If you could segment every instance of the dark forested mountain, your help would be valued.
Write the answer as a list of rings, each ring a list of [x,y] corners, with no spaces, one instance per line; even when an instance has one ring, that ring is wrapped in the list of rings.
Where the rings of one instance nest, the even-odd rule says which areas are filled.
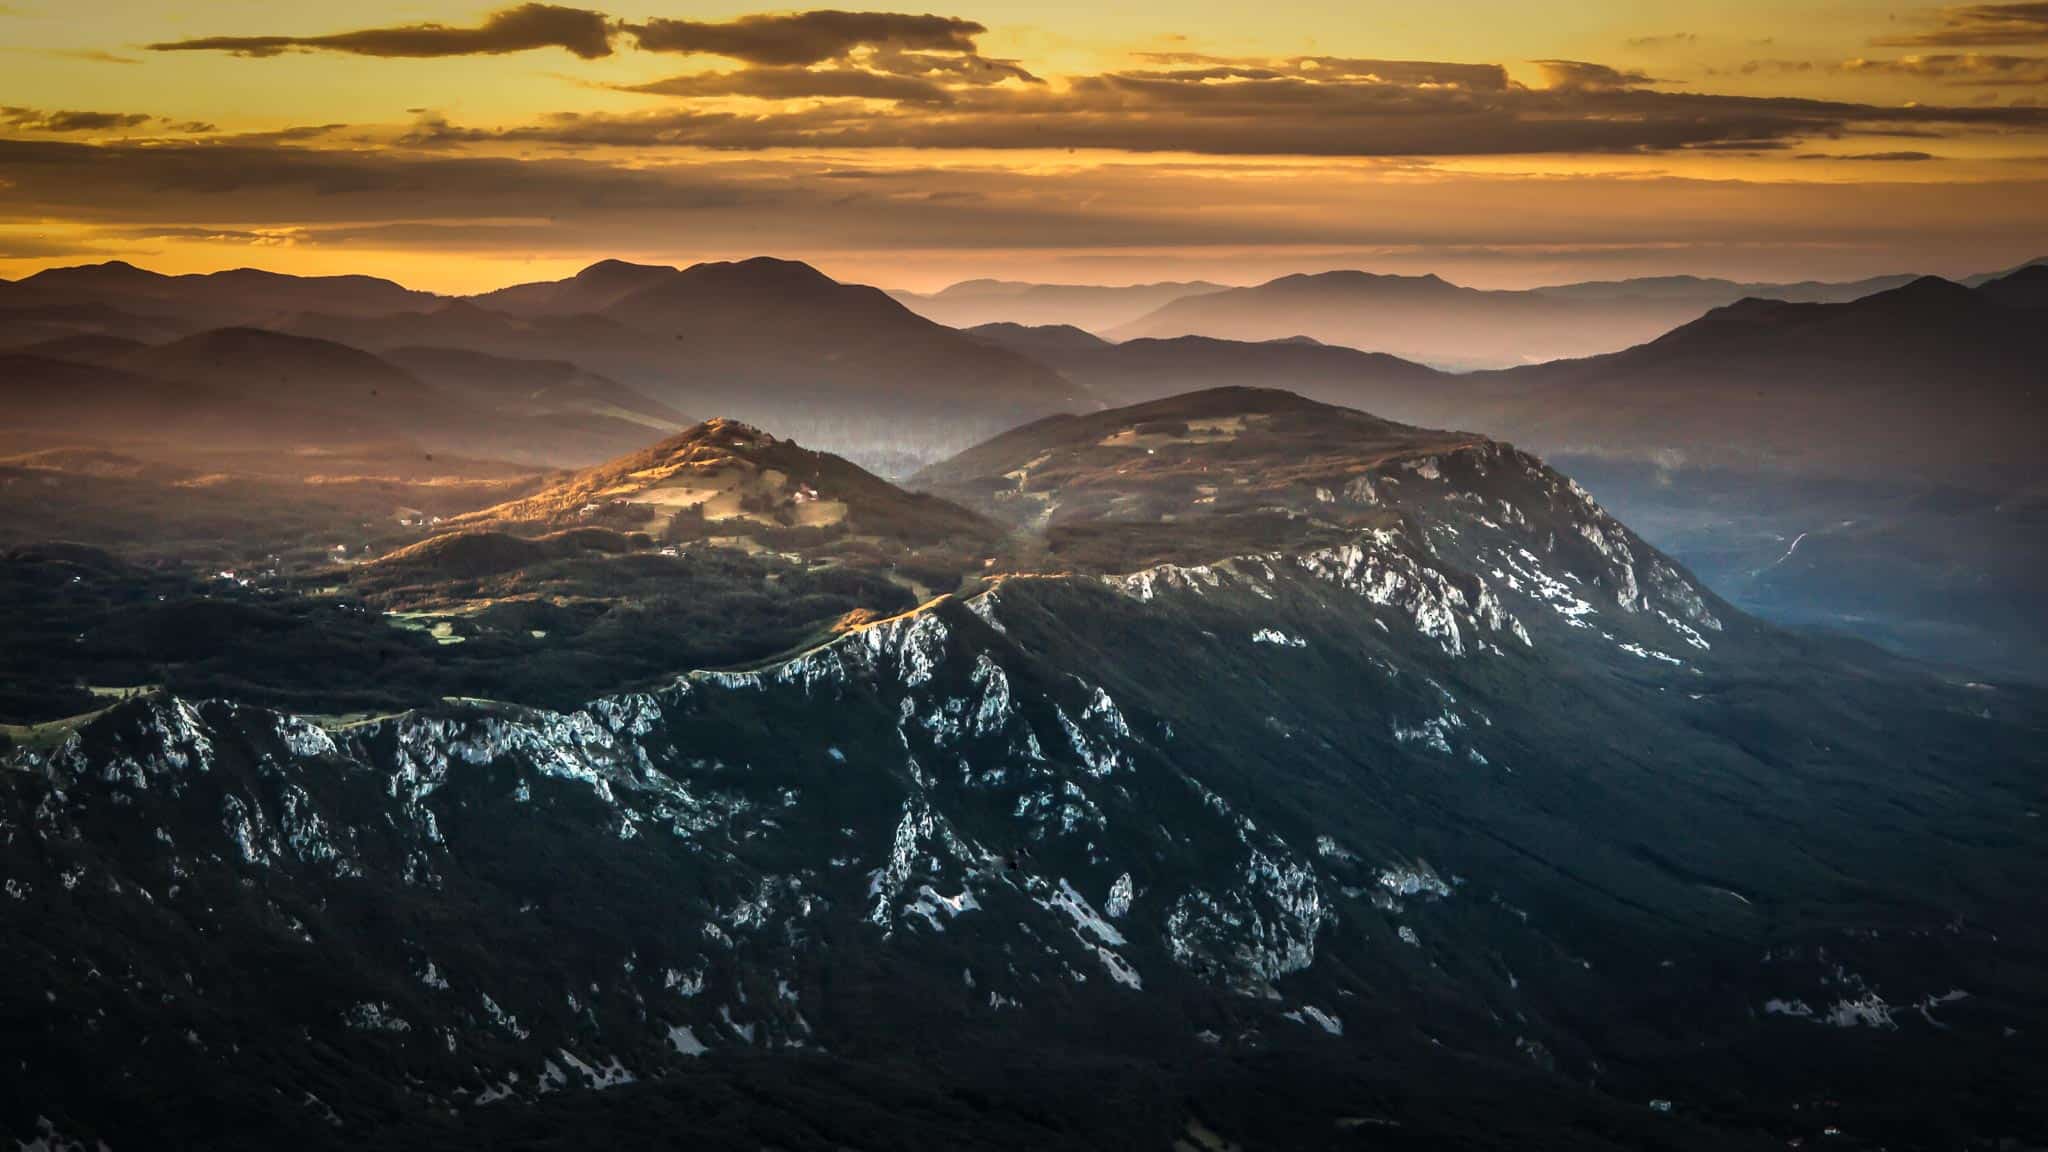
[[[379,558],[276,584],[191,586],[83,548],[17,549],[3,565],[10,614],[80,635],[61,667],[6,678],[12,692],[177,683],[251,622],[318,610],[327,653],[378,645],[375,658],[301,660],[284,693],[153,691],[65,720],[10,728],[0,780],[7,1132],[108,1145],[529,1147],[674,1138],[714,1147],[1300,1147],[1736,1148],[2013,1146],[2048,1126],[2034,1075],[2048,1057],[2048,941],[2039,918],[2044,701],[2036,691],[1942,680],[1860,645],[1781,632],[1734,609],[1534,456],[1476,434],[1425,430],[1267,390],[1227,389],[1034,422],[923,473],[924,499],[761,432],[718,421]],[[601,626],[665,584],[750,635],[747,594],[821,621],[776,652],[701,661],[640,625]],[[530,678],[556,628],[577,628],[564,681],[630,653],[637,679],[580,699]],[[920,522],[951,548],[956,584],[920,604],[893,579]],[[428,697],[365,706],[400,668]]]
[[[1910,278],[1894,277],[1841,285],[1820,284],[1762,285],[1683,277],[1582,284],[1518,291],[1487,291],[1458,286],[1433,275],[1401,276],[1341,271],[1287,276],[1263,284],[1175,300],[1144,317],[1105,333],[1115,339],[1196,335],[1260,342],[1299,335],[1451,369],[1494,368],[1610,352],[1647,341],[1716,307],[1756,295],[1792,300],[1847,300],[1892,287]]]
[[[1227,286],[1203,281],[1168,282],[1123,286],[1044,284],[982,279],[960,282],[935,293],[891,292],[892,296],[920,315],[952,327],[967,328],[994,323],[1010,323],[1031,326],[1067,325],[1090,331],[1105,331],[1134,321],[1177,299],[1223,290]]]
[[[13,351],[32,356],[75,363],[112,366],[120,364],[135,353],[149,346],[144,341],[103,332],[83,331],[21,346]]]
[[[410,417],[427,401],[427,389],[413,376],[368,353],[334,343],[256,329],[236,328],[205,331],[161,346],[135,345],[117,353],[109,343],[74,339],[58,346],[59,350],[81,349],[88,362],[58,361],[29,354],[16,355],[5,379],[11,420],[4,439],[14,447],[139,440],[176,441],[184,450],[269,444],[326,446],[408,440]]]
[[[7,357],[6,398],[12,418],[0,441],[9,450],[107,444],[184,459],[219,449],[285,452],[388,445],[546,463],[580,462],[620,450],[681,426],[681,418],[666,406],[566,363],[521,361],[452,349],[401,348],[387,358],[327,339],[251,328],[211,329],[158,346],[87,334],[45,342]]]
[[[1562,460],[1633,522],[1689,560],[1719,589],[1781,619],[1845,628],[1931,657],[2038,677],[2048,675],[2048,636],[2036,607],[2036,575],[2048,549],[2037,427],[2047,418],[2043,364],[2048,362],[2048,329],[2025,306],[2032,270],[1974,289],[1931,278],[1847,304],[1741,301],[1626,353],[1465,378],[1461,413],[1471,424]]]
[[[2038,474],[2040,462],[2027,417],[2048,404],[2042,389],[2048,330],[2024,310],[2007,306],[1994,289],[1973,289],[1932,277],[1846,304],[1800,304],[1761,300],[1738,302],[1626,352],[1478,377],[1477,401],[1496,400],[1522,440],[1554,450],[1590,445],[1652,453],[1676,449],[1697,460],[1869,476],[1893,473],[1958,483],[2023,481]]]
[[[459,299],[425,311],[367,316],[311,312],[294,315],[283,325],[287,330],[380,352],[410,347],[435,347],[532,360],[556,360],[574,363],[580,368],[619,379],[636,370],[653,354],[644,335],[594,312],[522,317]]]
[[[579,462],[682,427],[687,419],[674,409],[631,388],[562,360],[527,360],[456,348],[409,346],[388,350],[384,357],[473,412],[488,414],[482,419],[459,417],[451,422],[451,433],[475,423],[483,426],[529,420],[550,430],[541,442],[520,444],[479,436],[467,446],[474,451],[554,463]]]
[[[2037,263],[2020,268],[2005,276],[1986,282],[1978,288],[1979,293],[2007,307],[2037,311],[2048,307],[2048,263]]]

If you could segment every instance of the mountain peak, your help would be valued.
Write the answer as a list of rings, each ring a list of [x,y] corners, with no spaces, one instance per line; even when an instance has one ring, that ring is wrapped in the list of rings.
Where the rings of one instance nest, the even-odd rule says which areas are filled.
[[[604,527],[678,542],[701,539],[773,539],[778,550],[807,541],[785,535],[792,529],[819,529],[832,539],[855,523],[870,534],[986,534],[988,528],[967,512],[928,497],[913,495],[839,457],[806,448],[737,419],[718,417],[699,422],[645,449],[577,473],[532,496],[451,520],[450,528],[528,532],[579,527]]]
[[[1433,456],[1487,443],[1481,436],[1411,427],[1274,388],[1226,386],[1084,415],[1052,418],[1007,433],[919,474],[917,483],[1013,521],[1056,525],[1090,520],[1190,524],[1232,518],[1312,518],[1355,478],[1397,460]],[[1190,538],[1201,542],[1205,534],[1190,528]]]
[[[1938,276],[1926,275],[1917,278],[1902,286],[1864,298],[1869,301],[1924,301],[1969,299],[1970,290],[1962,285]]]
[[[1648,343],[1618,355],[1631,356],[1645,349],[1693,347],[1698,342],[1721,353],[1740,353],[1756,340],[1778,338],[1790,333],[1836,332],[1851,329],[1883,329],[1895,336],[1905,334],[1892,326],[1923,322],[1935,316],[1962,316],[1986,312],[1985,297],[1975,290],[1937,276],[1921,276],[1905,284],[1853,300],[1838,302],[1797,302],[1750,295],[1715,310]]]
[[[162,281],[169,278],[122,260],[110,260],[104,262],[47,269],[36,273],[19,282],[23,284],[44,284],[58,282],[96,281],[106,283],[137,283]]]
[[[1288,275],[1270,282],[1266,286],[1283,286],[1297,288],[1333,287],[1343,289],[1378,289],[1397,290],[1404,287],[1431,289],[1456,288],[1436,274],[1407,275],[1369,272],[1363,270],[1349,269]]]
[[[762,256],[738,261],[701,263],[685,269],[683,274],[694,279],[715,280],[750,289],[763,290],[812,289],[829,286],[840,287],[838,282],[806,262]]]
[[[616,284],[622,282],[648,281],[678,271],[672,266],[640,264],[617,259],[605,259],[592,264],[579,271],[572,279],[585,284]]]
[[[969,334],[979,339],[1032,356],[1051,354],[1096,352],[1113,347],[1110,342],[1074,326],[1057,324],[1034,326],[1008,322],[996,322],[965,329]]]
[[[780,442],[777,437],[751,424],[728,417],[712,417],[696,424],[661,442],[649,451],[656,453],[673,453],[706,445],[734,452],[754,451],[775,446]]]

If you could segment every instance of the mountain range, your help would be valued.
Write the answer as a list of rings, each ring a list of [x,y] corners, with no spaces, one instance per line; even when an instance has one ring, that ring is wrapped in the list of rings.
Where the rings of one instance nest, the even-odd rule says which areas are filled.
[[[1404,276],[1341,271],[1287,276],[1258,285],[1177,299],[1136,320],[1107,329],[1103,334],[1115,340],[1201,335],[1254,342],[1295,336],[1389,354],[1451,370],[1498,368],[1616,351],[1655,338],[1718,307],[1751,297],[1839,303],[1900,285],[1911,277],[1889,277],[1855,283],[1768,285],[1679,277],[1582,284],[1524,290],[1482,290],[1455,285],[1434,275]]]
[[[259,563],[214,575],[149,554],[44,543],[6,553],[8,720],[0,784],[7,1132],[46,1145],[541,1147],[688,1132],[703,1147],[1325,1147],[1726,1148],[2011,1146],[2048,1125],[2033,1079],[2048,1056],[2048,942],[2039,919],[2042,693],[1940,676],[1859,643],[1785,631],[1742,613],[1535,455],[1474,432],[1434,431],[1268,389],[1224,388],[1027,423],[921,472],[907,489],[766,431],[723,419],[435,522],[370,553],[264,558],[266,525],[245,528]],[[94,706],[36,723],[84,684]]]
[[[973,333],[1040,359],[1098,395],[1125,403],[1167,395],[1179,385],[1238,383],[1277,387],[1423,424],[1474,428],[1557,459],[1740,603],[1780,619],[1850,630],[1924,655],[2038,677],[2048,670],[2048,641],[2032,608],[2032,574],[2048,547],[2039,516],[2041,475],[2032,429],[2042,421],[2041,266],[2030,266],[1972,288],[1928,277],[1844,303],[1736,302],[1625,352],[1493,372],[1452,375],[1393,357],[1300,339],[1248,342],[1197,337],[1112,343],[1072,328],[983,327]]]
[[[192,454],[232,451],[264,478],[326,468],[334,454],[380,457],[383,474],[434,471],[428,458],[507,461],[529,468],[581,468],[636,449],[712,411],[731,414],[900,477],[1017,422],[1230,385],[1276,387],[1417,424],[1465,428],[1508,439],[1557,460],[1736,602],[1777,619],[1846,630],[1921,656],[2013,674],[2048,676],[2048,642],[2031,607],[2030,574],[2042,557],[2038,473],[2029,431],[2037,417],[2039,265],[1965,285],[1900,277],[1853,284],[1753,285],[1679,277],[1480,294],[1431,278],[1295,277],[1265,287],[1322,303],[1306,314],[1371,324],[1419,307],[1438,319],[1395,325],[1413,337],[1440,321],[1465,348],[1496,339],[1524,348],[1522,329],[1480,314],[1559,315],[1555,309],[1697,307],[1706,313],[1621,352],[1499,371],[1453,374],[1409,359],[1294,335],[1248,342],[1209,334],[1112,341],[1077,327],[995,323],[960,332],[922,319],[875,289],[837,283],[802,264],[760,260],[676,268],[605,261],[569,278],[447,300],[367,277],[298,279],[253,273],[169,278],[120,264],[56,271],[0,286],[0,384],[11,414],[0,450],[40,454],[42,479],[55,451],[84,445],[187,468],[207,466]],[[1015,283],[970,283],[953,296],[996,303],[1038,297]],[[1242,293],[1184,284],[1152,288],[1193,291],[1164,308],[1221,307]],[[1708,309],[1708,301],[1755,290],[1796,299],[1742,301]],[[39,523],[60,515],[55,503],[30,514]]]
[[[1453,370],[1500,367],[1612,351],[1645,341],[1720,307],[1748,298],[1817,303],[1844,302],[1911,283],[1911,273],[1844,282],[1749,282],[1681,275],[1584,282],[1517,290],[1480,290],[1454,285],[1435,276],[1378,275],[1354,270],[1284,276],[1258,285],[1239,287],[1196,281],[1114,287],[1024,283],[988,280],[965,281],[935,293],[891,293],[916,312],[958,328],[1010,323],[1030,327],[1071,326],[1119,341],[1197,335],[1261,343],[1298,336],[1395,355]],[[1964,280],[1971,288],[2009,274],[2013,269]]]
[[[1008,324],[993,324],[967,330],[973,336],[1011,349],[1053,367],[1107,403],[1126,404],[1171,396],[1193,388],[1228,386],[1276,387],[1381,411],[1413,411],[1452,379],[1440,371],[1389,355],[1324,344],[1302,337],[1248,343],[1200,335],[1163,339],[1141,338],[1115,343],[1070,326],[1032,328]]]
[[[1021,420],[1092,402],[1053,371],[916,316],[875,289],[838,283],[799,263],[761,259],[677,269],[603,262],[564,282],[523,285],[469,300],[441,299],[363,277],[299,279],[252,272],[170,278],[118,263],[51,272],[0,285],[0,347],[28,348],[44,359],[102,361],[112,340],[157,346],[217,329],[260,329],[378,354],[441,355],[435,372],[456,402],[471,400],[479,373],[450,363],[451,352],[572,365],[585,386],[555,389],[540,415],[573,426],[566,443],[549,438],[545,427],[502,435],[489,448],[497,454],[564,464],[588,464],[641,442],[650,418],[674,428],[673,414],[713,411],[780,424],[880,463],[965,445]],[[479,445],[442,442],[448,422],[392,411],[351,417],[336,435],[391,434],[463,451]],[[134,348],[122,361],[148,370],[155,353]],[[58,369],[26,364],[19,371],[49,375]],[[269,370],[254,356],[248,371]]]
[[[1046,284],[987,279],[961,281],[935,293],[894,291],[889,294],[920,315],[955,328],[970,328],[995,322],[1033,326],[1066,325],[1098,332],[1133,322],[1178,299],[1226,290],[1229,286],[1203,281],[1163,282],[1125,286]]]

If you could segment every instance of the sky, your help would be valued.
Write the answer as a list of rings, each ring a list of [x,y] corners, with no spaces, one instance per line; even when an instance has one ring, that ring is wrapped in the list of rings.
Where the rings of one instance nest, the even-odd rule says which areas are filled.
[[[1840,279],[1909,271],[1961,276],[2048,255],[2048,2],[1919,6],[1849,0],[1822,3],[1444,0],[1427,5],[1335,0],[934,3],[929,11],[786,9],[674,2],[478,5],[462,0],[0,0],[0,277],[117,258],[169,273],[251,266],[304,274],[371,272],[435,291],[466,292],[566,274],[603,257],[677,264],[766,254],[807,260],[839,278],[926,291],[971,276],[1104,284],[1199,278],[1234,283],[1335,268],[1440,275],[1484,288],[1679,273],[1757,280]]]

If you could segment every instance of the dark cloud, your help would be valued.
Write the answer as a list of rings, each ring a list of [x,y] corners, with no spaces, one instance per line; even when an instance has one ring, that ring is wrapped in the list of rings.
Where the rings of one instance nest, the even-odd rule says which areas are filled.
[[[639,85],[623,86],[622,91],[687,98],[734,96],[774,100],[805,98],[851,98],[894,101],[946,103],[951,97],[945,88],[924,78],[854,69],[816,69],[771,66],[734,71],[683,75]]]
[[[622,240],[699,252],[714,235],[757,250],[825,250],[850,246],[972,249],[992,241],[1025,246],[1182,243],[1203,233],[1156,203],[1156,170],[1132,179],[1140,191],[1086,207],[1079,201],[1101,189],[1082,176],[1070,182],[1076,196],[1044,197],[1029,181],[992,171],[893,173],[855,203],[844,203],[848,182],[822,176],[815,160],[617,165],[564,157],[520,160],[382,149],[345,150],[185,143],[93,146],[0,138],[0,221],[66,221],[97,236],[148,234],[160,238],[505,253],[573,251],[615,255]],[[1232,233],[1240,238],[1302,243],[1318,234],[1315,226],[1261,211]],[[1214,197],[1203,209],[1214,232]]]
[[[147,45],[153,51],[220,51],[248,57],[269,57],[292,51],[324,51],[387,58],[427,58],[501,54],[557,47],[587,60],[611,55],[612,22],[601,12],[537,3],[529,3],[491,13],[479,26],[466,28],[427,23],[305,37],[283,36],[217,36]]]
[[[1973,86],[2036,85],[2048,84],[2048,58],[2011,55],[1966,53],[1915,55],[1892,59],[1856,59],[1843,62],[1838,68],[1842,72],[1902,76],[1935,81],[1950,85]]]
[[[915,172],[884,170],[853,181],[849,165],[787,155],[604,163],[564,156],[521,159],[409,152],[389,147],[340,150],[155,141],[130,145],[0,139],[0,222],[62,222],[76,242],[132,254],[136,235],[181,242],[596,258],[631,250],[678,260],[764,251],[889,253],[892,268],[922,252],[1046,249],[1115,251],[1315,245],[1421,249],[1647,247],[1669,254],[1672,246],[1821,247],[1861,252],[1882,244],[1904,264],[1914,251],[1970,252],[1973,260],[2048,243],[2037,209],[2048,188],[2038,181],[1983,184],[1579,178],[1545,180],[1466,174],[1427,180],[1383,180],[1363,167],[1328,165],[1311,181],[1292,165],[1269,168],[1269,179],[1247,181],[1256,164],[1179,162],[1081,166],[1063,175],[1058,195],[1047,195],[1041,177],[990,166],[937,165]]]
[[[1798,155],[1796,159],[1804,161],[1823,160],[1912,163],[1930,161],[1938,158],[1932,154],[1920,151],[1891,151],[1885,152],[1850,154],[1806,153]]]
[[[1563,91],[1601,92],[1633,89],[1659,82],[1640,71],[1625,71],[1601,64],[1559,59],[1545,59],[1531,61],[1541,69],[1550,88]]]
[[[876,107],[865,102],[827,101],[802,109],[740,113],[696,107],[640,115],[563,115],[503,130],[445,129],[431,143],[511,142],[557,146],[683,146],[735,150],[791,148],[1090,149],[1245,156],[1301,155],[1373,157],[1787,149],[1801,140],[1859,135],[1942,138],[1973,131],[2048,133],[2048,109],[2015,105],[1887,106],[1817,100],[1665,92],[1584,82],[1537,89],[1512,86],[1496,91],[1358,82],[1322,82],[1237,69],[1224,82],[1209,81],[1210,68],[1072,77],[1065,86],[957,89],[944,105]]]
[[[1629,38],[1626,42],[1627,46],[1642,49],[1649,49],[1692,46],[1697,43],[1699,36],[1689,31],[1657,35],[1651,35]]]
[[[884,49],[860,51],[857,60],[836,62],[828,66],[761,65],[732,71],[686,74],[637,85],[619,86],[622,91],[687,99],[741,97],[769,100],[844,98],[920,104],[949,104],[956,90],[1013,82],[1042,86],[1044,82],[1013,62],[968,55]]]
[[[56,133],[90,132],[138,128],[157,119],[149,114],[65,110],[49,111],[19,107],[0,107],[0,126],[21,130]]]
[[[714,55],[761,65],[800,66],[845,59],[861,48],[975,54],[975,38],[987,30],[983,25],[969,20],[928,15],[823,10],[806,12],[747,15],[723,23],[659,18],[624,26],[644,51]]]
[[[1045,83],[1017,62],[974,55],[948,54],[881,48],[864,55],[860,62],[864,68],[904,76],[920,77],[943,83],[994,84],[1010,80],[1031,84]]]
[[[205,241],[252,245],[273,244],[289,240],[293,234],[289,231],[255,231],[240,229],[175,226],[146,226],[110,229],[107,234],[129,241]]]
[[[1477,91],[1502,91],[1510,85],[1505,69],[1497,65],[1314,56],[1271,58],[1217,56],[1186,52],[1138,53],[1139,59],[1171,70],[1152,75],[1189,80],[1294,78],[1319,82],[1353,82],[1422,87],[1459,88]]]
[[[1743,75],[1755,75],[1760,73],[1793,74],[1811,73],[1817,66],[1813,61],[1790,59],[1761,59],[1747,61],[1731,71]],[[1710,76],[1726,74],[1727,70],[1708,68],[1705,73]]]
[[[1902,36],[1880,38],[1872,42],[1881,46],[1902,47],[1924,46],[1949,47],[2048,44],[2048,2],[1978,4],[1946,8],[1941,11],[1933,28],[1923,32]]]

